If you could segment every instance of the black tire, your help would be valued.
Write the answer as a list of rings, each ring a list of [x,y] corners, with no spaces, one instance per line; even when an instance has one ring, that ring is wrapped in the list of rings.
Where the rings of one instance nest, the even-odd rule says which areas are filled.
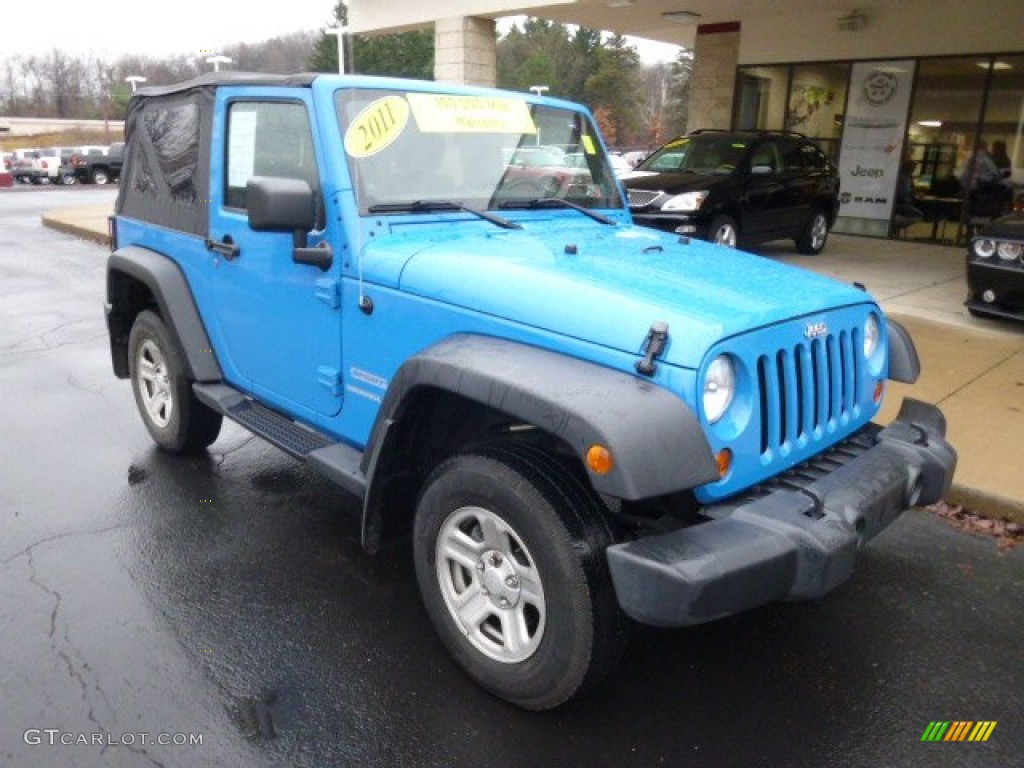
[[[713,243],[733,248],[737,247],[738,237],[738,229],[736,221],[731,216],[719,215],[712,220],[708,233],[708,240]]]
[[[526,445],[507,444],[453,457],[440,465],[426,482],[417,507],[413,541],[417,577],[427,611],[444,645],[469,676],[491,693],[526,709],[541,710],[558,706],[599,681],[618,663],[628,641],[628,622],[617,604],[604,550],[614,541],[599,500],[578,476],[537,449]],[[472,568],[446,559],[438,568],[439,550],[456,528],[478,556]],[[448,601],[466,595],[466,611],[473,602],[480,606],[478,623],[466,627]],[[486,520],[502,545],[495,548],[482,537]],[[524,643],[515,648],[505,637],[516,630]],[[492,554],[504,548],[504,559],[496,564]],[[454,596],[452,586],[462,583],[465,591]]]
[[[161,318],[152,311],[143,311],[135,319],[129,336],[129,367],[135,401],[146,428],[160,447],[173,453],[190,453],[203,450],[217,439],[222,423],[222,416],[199,401],[194,394],[183,363],[183,358]]]
[[[106,185],[110,180],[110,176],[106,169],[102,168],[96,168],[91,171],[90,178],[92,183],[99,185]]]
[[[817,209],[812,214],[800,235],[795,240],[797,251],[802,254],[815,255],[821,252],[826,244],[829,230],[828,225],[828,219],[824,211]]]
[[[59,177],[60,183],[67,186],[71,186],[76,185],[78,180],[74,173],[64,173]]]

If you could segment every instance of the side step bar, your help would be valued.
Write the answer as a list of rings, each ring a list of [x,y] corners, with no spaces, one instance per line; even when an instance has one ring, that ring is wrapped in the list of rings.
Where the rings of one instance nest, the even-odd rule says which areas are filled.
[[[287,417],[247,397],[237,390],[223,383],[193,383],[193,389],[198,399],[206,405],[233,420],[288,454],[306,463],[313,469],[362,499],[366,492],[366,479],[360,467],[363,453],[347,444],[335,441],[328,436],[291,420]]]

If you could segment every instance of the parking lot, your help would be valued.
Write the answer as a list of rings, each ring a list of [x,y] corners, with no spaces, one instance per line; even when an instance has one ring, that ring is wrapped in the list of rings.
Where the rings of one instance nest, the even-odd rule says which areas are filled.
[[[541,715],[519,711],[485,694],[462,675],[437,641],[422,607],[406,550],[371,557],[361,552],[356,500],[241,429],[227,426],[206,457],[180,460],[158,452],[138,419],[129,384],[112,376],[103,312],[105,248],[40,226],[41,213],[59,207],[111,202],[116,189],[77,188],[0,190],[0,422],[5,426],[0,463],[0,585],[3,709],[0,762],[10,766],[370,765],[865,766],[993,766],[1014,764],[1024,748],[1024,657],[1019,593],[1024,585],[1024,548],[999,553],[992,539],[961,533],[922,511],[908,513],[863,551],[854,578],[822,602],[780,604],[688,631],[639,630],[625,661],[604,685],[565,708]],[[921,743],[924,728],[934,720],[993,720],[999,723],[986,743]],[[37,744],[27,731],[103,735],[102,744]],[[202,744],[152,743],[160,735],[202,735]]]

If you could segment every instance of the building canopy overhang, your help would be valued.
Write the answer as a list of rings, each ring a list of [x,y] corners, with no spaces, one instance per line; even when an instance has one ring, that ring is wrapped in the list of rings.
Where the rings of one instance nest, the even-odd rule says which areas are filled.
[[[765,63],[775,61],[809,61],[962,54],[974,51],[1019,51],[1024,28],[1021,0],[886,0],[662,0],[448,0],[443,7],[417,0],[349,0],[349,31],[359,34],[380,34],[432,27],[439,18],[474,17],[489,19],[525,15],[693,48],[697,33],[739,23],[743,30],[738,63]]]

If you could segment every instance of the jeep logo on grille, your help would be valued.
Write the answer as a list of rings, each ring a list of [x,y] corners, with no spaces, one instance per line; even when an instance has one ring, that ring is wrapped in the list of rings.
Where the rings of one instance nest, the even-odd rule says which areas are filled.
[[[817,323],[809,323],[805,328],[804,334],[807,339],[812,339],[821,337],[827,335],[828,331],[827,323],[823,322],[819,322]]]

